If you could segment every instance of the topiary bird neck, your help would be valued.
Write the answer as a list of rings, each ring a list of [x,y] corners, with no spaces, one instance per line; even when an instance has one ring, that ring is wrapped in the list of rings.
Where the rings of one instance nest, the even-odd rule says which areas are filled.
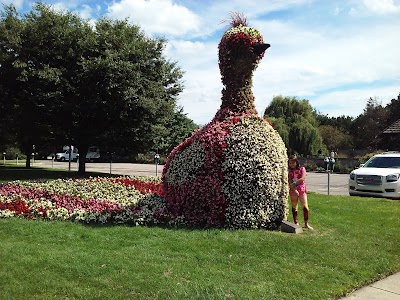
[[[225,86],[222,90],[222,102],[220,108],[215,117],[214,120],[221,121],[225,119],[233,116],[248,115],[258,115],[255,106],[255,99],[252,90],[252,84],[251,75],[246,78],[248,79],[241,80],[237,78],[228,82],[226,82]]]

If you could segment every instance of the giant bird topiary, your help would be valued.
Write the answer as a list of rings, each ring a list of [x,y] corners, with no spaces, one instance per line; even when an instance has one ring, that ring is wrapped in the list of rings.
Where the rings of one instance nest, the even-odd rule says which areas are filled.
[[[175,148],[168,157],[162,173],[162,193],[168,204],[168,210],[175,218],[184,219],[187,225],[194,227],[261,228],[276,229],[287,216],[288,185],[287,180],[287,156],[284,142],[267,120],[260,118],[256,112],[252,90],[252,74],[269,46],[263,42],[263,38],[259,31],[248,26],[245,18],[239,14],[232,14],[231,28],[224,33],[219,45],[219,65],[224,87],[222,91],[222,103],[213,120]]]

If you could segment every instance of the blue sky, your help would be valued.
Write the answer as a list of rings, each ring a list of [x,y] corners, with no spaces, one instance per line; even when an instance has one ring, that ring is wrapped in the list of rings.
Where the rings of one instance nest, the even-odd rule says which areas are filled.
[[[246,15],[250,25],[260,30],[264,37],[264,41],[271,44],[254,75],[253,88],[258,112],[261,116],[275,95],[296,96],[300,99],[308,99],[311,105],[320,112],[332,116],[357,116],[362,113],[369,97],[376,97],[384,106],[400,93],[400,0],[214,0],[73,0],[66,1],[54,0],[43,0],[44,3],[53,5],[58,9],[66,9],[76,12],[86,19],[96,19],[103,15],[114,19],[128,19],[134,24],[139,25],[148,36],[163,37],[168,40],[165,55],[180,66],[185,72],[184,78],[185,90],[180,96],[178,104],[184,107],[184,111],[198,124],[204,124],[210,121],[220,106],[221,92],[222,86],[218,67],[217,46],[228,24],[220,22],[229,18],[229,12],[240,12]],[[19,12],[29,11],[33,1],[27,0],[0,0],[4,4],[14,3]]]

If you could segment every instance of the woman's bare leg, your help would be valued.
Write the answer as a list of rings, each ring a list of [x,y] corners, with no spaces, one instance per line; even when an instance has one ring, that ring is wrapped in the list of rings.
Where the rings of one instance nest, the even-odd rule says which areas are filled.
[[[290,197],[291,201],[292,209],[293,220],[296,225],[298,225],[299,224],[298,219],[298,202],[299,196],[297,191],[290,191]]]
[[[299,198],[302,206],[304,219],[305,224],[304,227],[309,229],[313,229],[308,223],[309,215],[309,211],[307,195],[308,194],[304,193],[300,195],[299,194]]]

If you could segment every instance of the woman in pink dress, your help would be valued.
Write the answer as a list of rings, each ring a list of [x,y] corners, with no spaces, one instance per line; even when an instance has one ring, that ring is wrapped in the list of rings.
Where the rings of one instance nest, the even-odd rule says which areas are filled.
[[[306,169],[300,166],[297,156],[293,155],[289,157],[288,164],[288,179],[290,189],[289,193],[291,201],[293,218],[296,225],[299,225],[298,218],[298,201],[300,200],[303,211],[304,221],[304,228],[312,230],[313,228],[308,224],[309,212],[307,197],[307,192],[306,188],[305,179],[307,175]]]

